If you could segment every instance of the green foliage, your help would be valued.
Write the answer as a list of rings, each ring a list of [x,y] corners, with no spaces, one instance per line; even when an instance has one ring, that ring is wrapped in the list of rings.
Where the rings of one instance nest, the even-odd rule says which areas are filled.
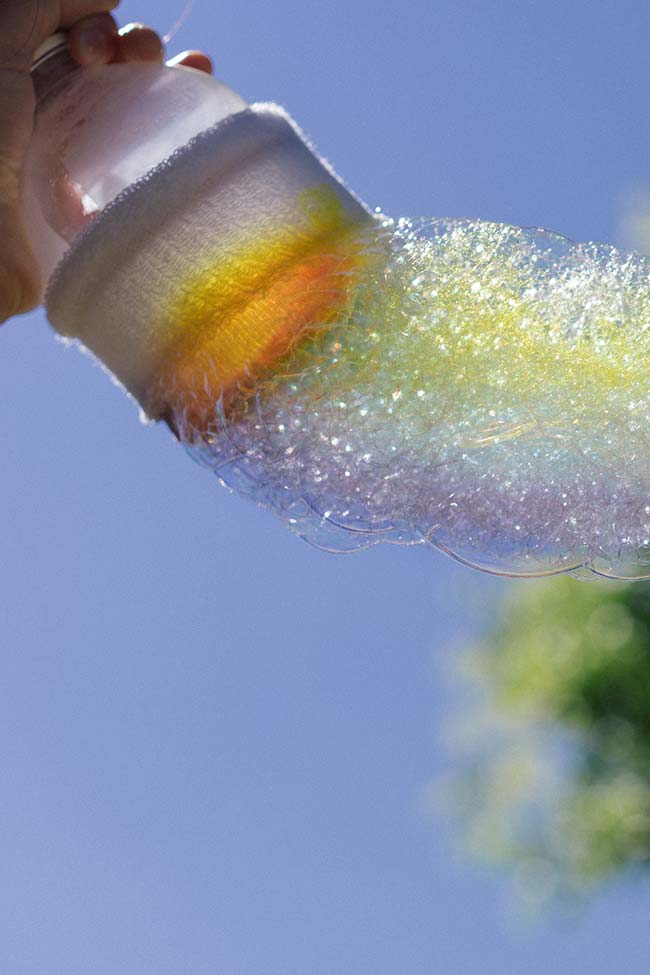
[[[620,871],[650,864],[650,584],[581,583],[566,576],[516,587],[490,634],[462,655],[462,672],[478,698],[456,729],[466,758],[452,785],[454,811],[461,816],[469,849],[490,860],[513,867],[518,891],[529,901],[542,902],[557,895],[586,893]]]

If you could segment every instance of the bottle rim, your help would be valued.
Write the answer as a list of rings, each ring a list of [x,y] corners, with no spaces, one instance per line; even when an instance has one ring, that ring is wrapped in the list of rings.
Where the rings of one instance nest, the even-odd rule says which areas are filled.
[[[45,40],[37,49],[34,55],[31,68],[32,72],[43,64],[61,50],[67,47],[67,34],[64,32],[57,32]]]

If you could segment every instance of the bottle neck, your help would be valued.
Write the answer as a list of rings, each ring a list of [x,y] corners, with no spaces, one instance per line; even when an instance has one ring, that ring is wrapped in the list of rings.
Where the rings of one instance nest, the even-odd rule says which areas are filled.
[[[38,108],[42,107],[59,87],[60,83],[80,70],[80,66],[70,55],[67,45],[67,39],[65,34],[58,34],[53,37],[37,52],[32,66],[31,73]]]

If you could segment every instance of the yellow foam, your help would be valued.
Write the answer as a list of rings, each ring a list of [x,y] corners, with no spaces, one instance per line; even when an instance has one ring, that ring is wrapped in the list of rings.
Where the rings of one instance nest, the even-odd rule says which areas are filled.
[[[215,400],[245,386],[254,373],[284,356],[304,327],[324,325],[335,316],[347,299],[353,270],[364,260],[359,245],[359,224],[348,215],[336,193],[327,184],[304,192],[298,197],[295,223],[260,229],[216,263],[197,269],[178,291],[180,298],[169,310],[175,329],[164,352],[159,389],[177,413],[179,407],[213,411]]]

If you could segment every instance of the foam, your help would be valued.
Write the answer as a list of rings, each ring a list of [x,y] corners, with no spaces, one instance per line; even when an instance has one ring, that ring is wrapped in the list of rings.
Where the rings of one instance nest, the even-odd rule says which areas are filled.
[[[194,392],[174,369],[164,379],[175,427],[194,458],[213,469],[222,482],[275,511],[297,534],[328,550],[346,551],[382,541],[432,545],[471,565],[494,573],[537,575],[588,568],[610,577],[650,576],[650,262],[604,245],[574,244],[557,234],[477,221],[398,221],[364,233],[369,261],[350,272],[347,299],[335,317],[309,323],[276,363],[250,372],[239,393],[219,397],[215,387],[216,362],[204,384],[194,376]],[[209,416],[192,408],[208,388],[213,406]]]

